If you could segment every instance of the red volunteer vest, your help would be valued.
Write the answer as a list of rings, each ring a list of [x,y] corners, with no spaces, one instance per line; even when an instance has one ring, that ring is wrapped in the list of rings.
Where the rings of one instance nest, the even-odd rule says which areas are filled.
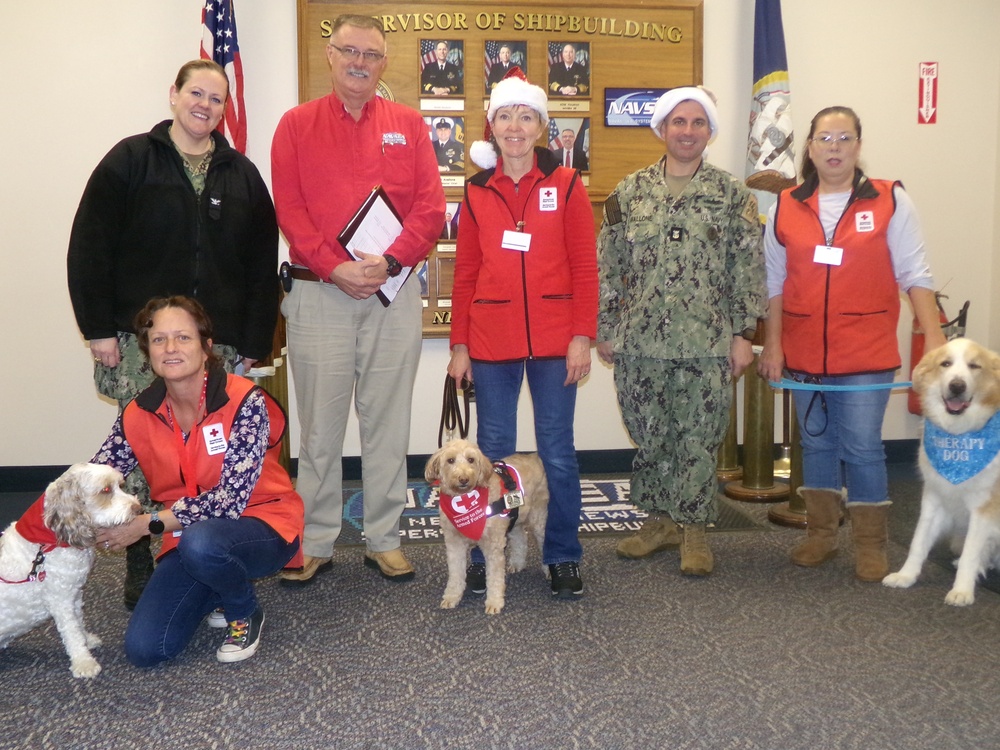
[[[818,192],[811,181],[780,194],[775,215],[775,236],[787,251],[787,275],[783,289],[782,343],[788,370],[815,375],[845,375],[895,370],[900,367],[896,331],[900,308],[899,294],[886,237],[889,223],[895,210],[894,182],[868,179],[859,174],[851,197],[829,244],[844,250],[840,266],[817,263],[814,259],[816,245],[827,245],[818,212]]]
[[[565,206],[578,178],[577,171],[558,168],[545,175],[534,184],[525,204],[524,216],[515,216],[499,191],[491,185],[494,169],[479,173],[467,182],[464,208],[477,224],[483,256],[469,313],[468,346],[472,359],[498,362],[528,358],[565,357],[568,343],[578,328],[573,316],[573,279],[565,254]],[[502,249],[505,231],[515,231],[522,220],[531,236],[531,250],[527,253]],[[553,197],[555,210],[540,210],[541,194],[547,190]]]
[[[178,445],[166,414],[164,384],[159,380],[126,406],[123,416],[123,431],[148,481],[152,498],[170,508],[176,500],[189,496],[181,468]],[[225,449],[210,448],[208,444],[218,445],[220,432],[227,446],[234,421],[244,401],[257,386],[247,379],[212,369],[210,373],[206,397],[207,416],[193,428],[183,448],[193,469],[199,493],[216,486],[220,478]],[[302,500],[293,487],[289,476],[279,462],[280,443],[286,428],[286,419],[283,410],[271,396],[261,389],[266,402],[270,424],[270,441],[261,475],[242,515],[263,520],[287,542],[303,538],[304,510]],[[177,546],[178,537],[169,531],[164,536],[160,556]],[[302,567],[301,547],[287,567]]]

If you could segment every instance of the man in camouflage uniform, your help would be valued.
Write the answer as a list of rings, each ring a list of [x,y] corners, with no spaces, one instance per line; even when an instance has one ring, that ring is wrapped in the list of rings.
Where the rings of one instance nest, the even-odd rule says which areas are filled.
[[[615,368],[615,380],[623,421],[637,447],[630,493],[634,504],[650,514],[639,533],[620,542],[618,555],[635,560],[681,544],[681,573],[702,576],[710,574],[715,563],[705,537],[706,525],[716,520],[716,456],[728,426],[733,382],[754,359],[750,343],[758,319],[766,310],[765,278],[756,200],[737,178],[703,161],[704,149],[717,132],[717,114],[712,96],[702,88],[688,87],[670,90],[657,101],[650,126],[666,144],[666,155],[656,163],[624,178],[607,200],[598,244],[601,291],[598,354]]]

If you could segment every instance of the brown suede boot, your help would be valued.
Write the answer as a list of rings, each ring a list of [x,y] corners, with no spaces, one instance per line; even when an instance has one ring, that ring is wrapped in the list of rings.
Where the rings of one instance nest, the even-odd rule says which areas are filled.
[[[630,559],[643,559],[667,548],[680,546],[681,541],[681,530],[669,516],[664,515],[650,514],[637,533],[624,539],[617,544],[616,551],[619,557]]]
[[[837,555],[838,531],[841,519],[841,511],[842,493],[836,490],[800,487],[797,494],[805,501],[807,512],[807,539],[792,550],[791,561],[796,565],[807,567],[816,567]]]
[[[852,503],[848,505],[856,554],[856,578],[861,581],[872,582],[881,581],[889,572],[887,556],[887,521],[889,502],[876,504],[872,503]]]
[[[698,576],[707,576],[712,572],[714,565],[714,557],[707,543],[705,524],[682,524],[683,539],[681,545],[681,571],[683,575]]]

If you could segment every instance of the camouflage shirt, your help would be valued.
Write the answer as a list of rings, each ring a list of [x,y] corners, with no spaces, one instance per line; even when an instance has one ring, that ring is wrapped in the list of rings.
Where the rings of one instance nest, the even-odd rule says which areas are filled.
[[[676,200],[670,194],[664,178],[664,158],[624,178],[605,202],[603,223],[598,242],[601,304],[599,319],[599,341],[613,341],[615,353],[660,359],[682,359],[729,355],[733,336],[753,327],[766,310],[765,278],[757,204],[752,192],[729,173],[704,162]]]

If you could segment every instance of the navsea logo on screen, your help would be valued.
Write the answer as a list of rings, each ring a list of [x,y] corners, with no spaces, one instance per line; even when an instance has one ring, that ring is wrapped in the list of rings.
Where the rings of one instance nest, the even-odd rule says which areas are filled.
[[[605,125],[609,127],[649,127],[656,101],[669,89],[665,88],[659,89],[606,88],[605,93]]]

